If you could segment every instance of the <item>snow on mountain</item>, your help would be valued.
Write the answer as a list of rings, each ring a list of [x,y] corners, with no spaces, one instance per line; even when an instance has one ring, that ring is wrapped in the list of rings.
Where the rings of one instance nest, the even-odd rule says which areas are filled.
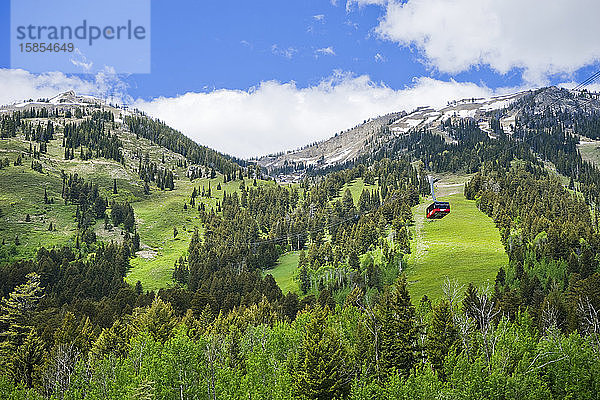
[[[267,156],[257,159],[257,163],[271,171],[276,171],[279,179],[285,181],[295,181],[301,178],[306,168],[320,169],[349,162],[362,155],[367,154],[383,142],[397,136],[404,135],[413,130],[427,127],[444,135],[442,131],[436,129],[441,123],[449,118],[473,118],[479,120],[481,129],[491,134],[489,126],[489,112],[503,109],[532,92],[527,91],[513,94],[489,98],[465,99],[450,102],[446,107],[435,109],[431,107],[420,107],[409,113],[403,112],[393,113],[375,118],[346,131],[342,132],[327,140],[293,151],[278,155]],[[510,123],[514,124],[514,114],[503,122],[508,130]],[[447,142],[455,142],[453,138],[446,137]]]

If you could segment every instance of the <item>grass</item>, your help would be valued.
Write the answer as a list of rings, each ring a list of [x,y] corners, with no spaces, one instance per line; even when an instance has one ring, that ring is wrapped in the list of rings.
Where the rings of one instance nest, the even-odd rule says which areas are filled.
[[[365,184],[363,178],[359,177],[351,182],[344,185],[339,192],[337,199],[341,199],[346,190],[350,189],[353,199],[355,205],[358,205],[359,200],[362,193],[363,189],[373,190],[378,189],[377,183],[371,185]]]
[[[15,256],[22,257],[30,257],[34,255],[37,249],[42,246],[49,247],[66,244],[74,240],[76,225],[74,218],[76,207],[71,205],[65,206],[61,196],[61,180],[52,174],[34,172],[30,167],[31,159],[25,159],[22,166],[11,165],[0,170],[0,207],[1,211],[0,222],[0,244],[3,240],[7,245],[14,244],[17,235],[20,243],[16,248]],[[56,199],[54,204],[44,204],[44,187],[48,192],[48,197]],[[55,230],[47,231],[51,221]],[[30,222],[26,221],[26,214],[30,215]]]
[[[240,191],[240,180],[223,183],[223,176],[219,175],[213,179],[205,178],[197,179],[192,182],[188,180],[177,180],[173,191],[160,191],[155,189],[144,200],[132,203],[135,214],[142,247],[142,252],[135,258],[131,260],[131,268],[126,277],[127,283],[134,284],[139,280],[145,290],[155,290],[172,285],[172,273],[174,264],[179,258],[187,253],[189,243],[195,229],[201,234],[203,230],[197,209],[200,202],[204,203],[207,211],[217,203],[222,201],[224,192],[231,193]],[[196,208],[190,206],[189,203],[194,186],[201,192],[203,187],[207,190],[210,182],[211,198],[196,197]],[[257,181],[258,185],[274,184],[273,182]],[[173,238],[174,228],[178,230],[178,236]],[[252,180],[245,179],[246,185],[252,184]],[[221,190],[217,190],[217,184],[221,184]],[[183,208],[187,202],[187,211]]]
[[[291,292],[299,293],[300,291],[297,283],[294,279],[295,274],[298,266],[299,252],[289,252],[282,255],[273,269],[264,271],[265,274],[271,274],[284,294]]]
[[[182,157],[142,139],[136,139],[126,132],[118,132],[124,143],[127,164],[123,165],[111,160],[97,159],[88,161],[64,160],[60,134],[48,144],[48,153],[41,157],[44,173],[33,172],[30,167],[31,158],[24,158],[22,167],[12,164],[18,154],[29,151],[29,143],[21,137],[0,140],[0,158],[9,157],[11,166],[0,170],[0,239],[11,245],[18,235],[20,243],[11,258],[33,256],[39,246],[74,244],[76,231],[75,206],[65,205],[61,198],[61,171],[77,174],[99,185],[100,192],[110,200],[131,201],[135,211],[138,232],[141,240],[142,250],[132,261],[126,279],[131,285],[140,280],[147,291],[171,286],[173,265],[179,257],[186,254],[190,239],[195,229],[203,232],[197,209],[188,205],[194,187],[200,190],[211,186],[212,198],[196,198],[196,208],[201,200],[208,210],[222,200],[224,191],[231,193],[239,190],[240,181],[224,183],[221,174],[214,179],[202,178],[191,182],[185,178],[185,170],[176,166],[176,161]],[[506,262],[506,256],[500,243],[499,235],[491,220],[477,210],[473,202],[466,201],[462,195],[446,193],[452,202],[453,212],[443,220],[430,222],[423,219],[425,203],[415,207],[416,221],[412,246],[414,250],[407,261],[411,292],[416,299],[426,292],[433,299],[441,297],[441,284],[446,276],[464,283],[471,281],[478,284],[493,280],[498,268]],[[150,195],[143,195],[143,187],[135,171],[137,163],[130,155],[140,146],[149,152],[151,160],[160,163],[164,154],[167,168],[173,167],[180,178],[176,180],[176,189],[172,191],[160,191],[152,184]],[[275,268],[264,272],[272,275],[284,293],[300,291],[294,279],[298,262],[298,252],[291,252],[281,256]],[[376,189],[377,185],[365,185],[361,177],[340,189],[340,198],[349,187],[356,205],[363,188]],[[95,228],[101,240],[121,240],[121,230],[104,231],[102,221],[97,221]],[[451,190],[462,192],[463,176],[448,176],[443,179]],[[54,204],[43,204],[44,187],[48,192],[48,196],[56,199]],[[117,178],[118,194],[112,194],[112,178]],[[57,230],[47,231],[50,221]],[[276,184],[272,182],[259,181],[259,185]],[[178,229],[178,236],[173,238],[173,227]],[[31,215],[31,222],[25,222],[26,213]],[[595,146],[589,150],[600,154]],[[219,182],[223,188],[217,190]],[[183,206],[188,203],[187,211]]]
[[[31,157],[25,155],[29,150],[29,143],[22,135],[7,139],[0,139],[0,159],[8,158],[10,162],[9,166],[0,170],[0,244],[3,240],[8,245],[14,245],[17,235],[20,241],[9,259],[32,257],[40,246],[49,247],[74,244],[77,231],[75,219],[76,205],[65,205],[61,196],[62,184],[61,173],[77,173],[87,181],[97,184],[101,193],[110,200],[123,200],[134,201],[142,197],[143,188],[134,172],[113,160],[97,159],[87,161],[77,160],[64,160],[64,150],[61,146],[62,134],[57,132],[57,138],[48,142],[48,153],[42,154],[39,160],[43,167],[42,173],[31,170]],[[121,236],[103,231],[103,223],[97,223],[95,229],[99,237],[121,240]],[[113,176],[117,179],[119,192],[116,196],[112,194]],[[49,198],[54,198],[54,204],[44,204],[43,199],[45,188]],[[19,154],[24,154],[21,166],[12,165]],[[27,214],[31,216],[31,222],[24,221]],[[55,230],[47,231],[51,221]]]
[[[508,259],[500,240],[500,235],[492,220],[476,208],[475,201],[466,200],[462,192],[462,187],[455,183],[446,190],[440,190],[440,200],[450,201],[452,212],[441,220],[426,220],[425,211],[429,204],[428,200],[413,208],[415,223],[412,230],[413,237],[411,243],[412,254],[407,256],[405,269],[409,283],[409,290],[415,304],[425,293],[432,300],[438,300],[443,297],[442,286],[446,278],[457,281],[459,285],[466,285],[471,282],[478,286],[493,283],[499,268],[507,263]]]
[[[131,260],[131,268],[126,277],[126,281],[131,284],[141,281],[145,290],[154,290],[167,287],[172,283],[172,272],[174,263],[182,256],[186,254],[190,239],[195,229],[202,231],[202,226],[197,209],[190,206],[189,202],[194,186],[198,187],[198,183],[185,180],[178,180],[174,191],[161,191],[154,188],[149,196],[144,200],[132,203],[134,210],[143,253]],[[203,199],[208,209],[216,204],[216,199]],[[174,227],[179,232],[174,238]],[[197,197],[196,208],[201,201]],[[183,208],[187,202],[187,211]]]
[[[583,159],[583,160],[591,162],[596,165],[600,165],[600,141],[584,141],[582,140],[578,146],[578,149]]]

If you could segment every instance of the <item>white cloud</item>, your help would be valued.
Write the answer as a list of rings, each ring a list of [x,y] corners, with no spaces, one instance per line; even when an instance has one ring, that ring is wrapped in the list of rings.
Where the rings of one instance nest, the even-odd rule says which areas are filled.
[[[296,48],[292,47],[284,48],[280,48],[277,44],[273,44],[271,48],[271,52],[275,55],[281,56],[288,59],[291,59],[298,51]]]
[[[333,48],[334,47],[328,46],[330,47],[320,48],[316,50],[315,51],[315,56],[317,57],[320,55],[329,55],[333,56],[336,54]]]
[[[541,2],[537,0],[411,0],[404,1],[392,0],[387,3],[385,14],[376,30],[380,37],[396,42],[404,46],[415,46],[425,58],[425,62],[443,72],[456,73],[481,65],[487,65],[503,74],[514,68],[522,68],[525,81],[543,84],[549,75],[559,73],[570,74],[582,67],[600,60],[600,24],[596,21],[600,11],[600,2],[593,0],[550,0]],[[357,4],[382,3],[375,0],[355,0]]]
[[[113,96],[115,101],[122,102],[130,102],[131,98],[126,93],[126,86],[111,69],[107,69],[95,75],[93,80],[87,80],[74,76],[68,76],[60,72],[52,72],[41,74],[34,74],[18,69],[0,69],[0,104],[7,104],[30,99],[49,98],[63,91],[72,90],[79,94],[86,94],[100,97]]]
[[[419,78],[409,87],[396,91],[383,84],[373,82],[367,75],[359,76],[338,72],[314,86],[299,89],[294,82],[284,83],[273,81],[263,82],[249,90],[217,90],[207,93],[189,93],[173,98],[158,98],[151,101],[138,101],[135,106],[164,121],[200,143],[227,153],[242,157],[252,157],[296,148],[318,140],[325,139],[342,130],[353,126],[365,119],[390,112],[413,109],[421,105],[443,106],[450,100],[464,98],[490,96],[493,90],[470,83],[461,83],[454,81],[441,81],[429,78]]]
[[[388,2],[388,0],[347,0],[346,5],[346,11],[348,12],[352,10],[353,9],[355,5],[360,8],[369,5],[386,5]]]
[[[374,57],[375,61],[378,62],[386,62],[387,60],[382,54],[378,53],[376,53]]]
[[[319,15],[315,15],[314,14],[313,19],[320,22],[324,22],[325,20],[325,15],[323,14],[317,14]]]
[[[335,133],[356,125],[365,119],[390,112],[413,109],[421,105],[443,106],[450,100],[506,93],[515,89],[500,89],[495,92],[486,87],[471,83],[460,83],[453,80],[443,81],[423,77],[416,79],[410,86],[397,90],[390,88],[384,84],[373,82],[367,75],[355,76],[348,73],[337,72],[313,86],[302,88],[291,82],[266,81],[248,90],[230,90],[224,89],[203,93],[190,92],[178,97],[168,98],[161,97],[149,101],[137,100],[133,105],[162,120],[200,143],[224,152],[242,157],[257,156],[297,148],[312,142],[328,138]],[[109,70],[88,80],[65,75],[57,72],[37,75],[21,70],[0,69],[0,105],[32,98],[51,97],[62,91],[73,90],[78,93],[99,96],[115,93],[129,103],[131,99],[125,92],[124,84]]]

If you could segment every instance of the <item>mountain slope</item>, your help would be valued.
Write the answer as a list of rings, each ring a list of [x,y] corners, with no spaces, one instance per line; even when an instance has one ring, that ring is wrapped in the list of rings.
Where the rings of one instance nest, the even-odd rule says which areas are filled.
[[[170,283],[173,262],[185,252],[193,229],[202,229],[197,214],[183,208],[194,188],[220,184],[231,193],[239,188],[239,181],[224,184],[225,177],[239,174],[244,168],[235,159],[200,145],[171,128],[136,111],[105,104],[99,99],[66,92],[47,100],[20,102],[0,109],[0,223],[0,262],[33,255],[40,246],[83,245],[83,232],[89,229],[99,240],[121,242],[129,235],[123,225],[95,219],[89,228],[81,229],[78,202],[65,199],[65,179],[75,174],[87,184],[94,184],[102,198],[108,202],[109,211],[113,202],[129,202],[134,208],[141,249],[138,257],[131,261],[135,268],[138,263],[147,269],[143,274],[132,272],[135,279],[139,279],[151,290]],[[222,198],[223,191],[213,190],[212,196],[204,199],[207,207],[214,207]],[[171,174],[174,182],[173,189],[158,187],[165,184],[160,178]],[[180,232],[177,238],[173,238],[174,227]],[[51,126],[51,137],[46,135]]]
[[[469,177],[445,177],[436,184],[438,199],[451,202],[452,211],[448,216],[440,220],[432,221],[425,218],[426,209],[431,199],[414,207],[414,223],[411,245],[412,253],[406,257],[405,267],[411,296],[419,300],[424,295],[434,302],[444,297],[442,283],[448,280],[462,286],[472,283],[478,287],[493,286],[498,270],[507,264],[508,258],[493,220],[478,210],[475,201],[465,199],[463,192],[465,183]]]
[[[549,110],[562,110],[566,112],[581,112],[589,115],[600,112],[600,100],[596,94],[550,87],[532,91],[527,91],[489,98],[475,98],[452,101],[445,107],[438,109],[427,107],[420,107],[409,113],[401,112],[390,114],[370,120],[356,127],[340,133],[325,141],[307,146],[301,149],[273,156],[266,156],[257,160],[258,164],[264,167],[281,181],[298,181],[308,172],[323,172],[349,165],[363,157],[368,157],[398,138],[420,129],[426,129],[442,136],[447,143],[455,143],[456,139],[447,134],[441,123],[450,119],[472,119],[478,122],[479,128],[494,138],[495,134],[493,125],[497,123],[504,133],[511,134],[517,117],[525,110],[538,116]]]

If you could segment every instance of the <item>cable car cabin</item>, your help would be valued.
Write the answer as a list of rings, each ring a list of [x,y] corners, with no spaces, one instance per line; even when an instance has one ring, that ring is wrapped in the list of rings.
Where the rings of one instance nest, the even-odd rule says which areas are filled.
[[[434,201],[427,209],[426,219],[440,219],[450,213],[450,206],[449,202]]]

